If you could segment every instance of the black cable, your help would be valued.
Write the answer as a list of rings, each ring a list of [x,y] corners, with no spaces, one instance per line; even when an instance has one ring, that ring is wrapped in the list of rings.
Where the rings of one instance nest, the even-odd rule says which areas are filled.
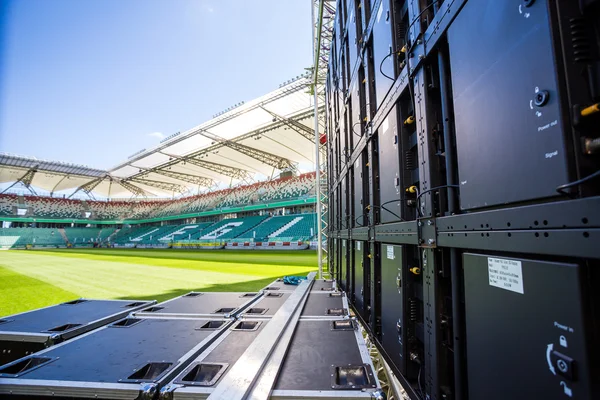
[[[418,387],[420,394],[421,398],[423,398],[425,397],[422,389],[421,381],[421,377],[422,365],[419,363],[418,381]]]
[[[383,72],[382,67],[383,64],[387,58],[394,54],[393,50],[392,52],[391,52],[383,58],[379,66],[380,73],[385,77],[393,81],[396,79],[389,76]]]
[[[412,26],[418,21],[419,21],[422,15],[430,8],[435,4],[435,1],[429,5],[424,8],[412,21],[409,25],[406,31],[405,38],[405,42],[408,46],[408,35]],[[412,50],[413,46],[409,46],[411,47],[407,47],[406,51],[406,55],[407,54]]]
[[[572,194],[564,190],[577,186],[578,186],[589,181],[598,177],[600,177],[600,170],[599,170],[579,180],[558,186],[556,189],[557,192],[566,195],[570,196]]]
[[[401,217],[394,212],[383,206],[378,206],[374,205],[371,207],[378,208],[388,211],[388,212],[393,215],[401,221],[404,221]]]
[[[420,207],[419,198],[423,195],[430,192],[440,189],[445,188],[459,188],[459,185],[441,185],[424,191],[419,193],[418,194],[416,198],[416,202],[418,217],[423,217],[423,216],[420,211]]]
[[[358,122],[352,125],[352,129],[351,129],[354,134],[359,137],[362,137],[362,134],[357,134],[355,130],[354,129],[355,126],[363,123],[360,122]]]
[[[421,192],[417,195],[416,200],[418,203],[419,198],[423,195],[430,192],[440,189],[445,188],[458,188],[461,186],[457,185],[442,185],[435,187]]]

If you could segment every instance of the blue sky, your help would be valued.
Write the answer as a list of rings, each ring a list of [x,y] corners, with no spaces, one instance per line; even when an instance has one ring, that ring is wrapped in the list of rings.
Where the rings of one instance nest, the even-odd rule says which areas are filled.
[[[162,136],[189,129],[236,103],[250,100],[277,88],[279,84],[302,73],[311,63],[311,1],[305,0],[0,0],[0,151],[109,169],[137,151],[157,144]]]

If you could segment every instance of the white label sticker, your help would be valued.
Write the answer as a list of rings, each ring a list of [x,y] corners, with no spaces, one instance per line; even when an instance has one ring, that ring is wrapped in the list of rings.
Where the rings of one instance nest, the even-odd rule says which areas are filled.
[[[388,245],[387,248],[387,258],[391,260],[393,260],[395,258],[394,253],[394,246]]]
[[[521,261],[503,259],[488,257],[488,263],[489,285],[493,286],[518,293],[524,294],[522,269],[522,265]]]
[[[360,252],[361,248],[361,243],[362,242],[358,241],[357,240],[356,245],[357,250],[359,250]]]
[[[381,3],[377,14],[377,22],[378,24],[380,20],[383,13],[383,8],[384,8],[382,4]]]

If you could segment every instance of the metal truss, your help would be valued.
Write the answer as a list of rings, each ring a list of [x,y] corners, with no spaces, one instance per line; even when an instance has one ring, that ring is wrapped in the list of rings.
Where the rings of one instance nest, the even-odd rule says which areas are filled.
[[[14,186],[19,183],[23,184],[31,193],[37,196],[37,194],[33,188],[32,189],[31,184],[36,173],[38,169],[38,165],[36,165],[31,168],[20,178],[4,190],[2,193],[4,193]]]
[[[376,373],[381,385],[382,390],[386,395],[385,400],[400,400],[409,399],[408,395],[379,351],[371,336],[369,336],[361,323],[360,328],[365,341]]]
[[[78,187],[69,197],[70,198],[74,195],[81,190],[82,191],[88,195],[89,197],[93,198],[92,192],[106,177],[107,176],[104,176],[97,178],[87,182],[84,184]]]
[[[151,171],[151,172],[168,177],[200,186],[207,187],[211,187],[214,182],[212,179],[205,177],[184,173],[170,171],[162,169],[156,169]],[[145,179],[150,174],[150,170],[148,172],[138,176],[138,178]]]
[[[140,178],[134,178],[129,181],[141,184],[158,188],[162,190],[173,192],[184,193],[188,191],[188,188],[182,185],[171,183],[162,182],[158,181]],[[126,181],[121,181],[121,184],[125,182]]]
[[[135,195],[138,196],[146,197],[147,193],[142,189],[124,180],[122,180],[118,181],[118,183],[125,188]]]
[[[320,132],[326,132],[325,94],[326,90],[326,80],[328,71],[329,55],[333,38],[333,31],[336,8],[336,0],[312,0],[313,43],[312,90],[314,98],[314,120],[315,126],[314,133],[316,160],[316,189],[318,221],[318,258],[320,276],[322,275],[323,265],[323,254],[327,250],[323,248],[323,239],[327,239],[328,225],[328,203],[327,166],[326,145],[321,144]]]
[[[247,180],[251,179],[251,174],[246,170],[234,167],[202,160],[192,157],[183,159],[184,163],[186,162],[207,169],[222,175],[228,176],[232,178],[237,179]]]
[[[296,132],[311,142],[313,142],[315,137],[314,130],[299,122],[295,120],[283,117],[263,107],[261,107],[264,111],[268,113],[275,118],[276,118],[282,122],[288,127]]]
[[[288,168],[296,169],[294,163],[288,159],[260,150],[244,145],[240,143],[222,138],[205,130],[201,130],[200,134],[212,140],[259,161],[262,163],[281,170]]]

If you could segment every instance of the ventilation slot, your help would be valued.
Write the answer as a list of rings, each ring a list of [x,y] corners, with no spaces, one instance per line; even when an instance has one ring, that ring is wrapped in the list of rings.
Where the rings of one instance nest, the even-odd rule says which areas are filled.
[[[68,302],[62,303],[62,305],[74,305],[86,302],[89,300],[82,299],[78,299]]]
[[[195,365],[184,373],[181,379],[175,381],[176,384],[181,384],[195,386],[211,386],[215,384],[223,374],[228,367],[228,364],[220,363],[202,363]]]
[[[261,315],[266,313],[267,309],[265,308],[250,308],[249,310],[248,308],[247,314],[257,314]]]
[[[215,330],[219,328],[225,324],[225,321],[209,321],[207,322],[199,328],[196,329],[211,330]]]
[[[575,62],[582,63],[587,63],[591,61],[590,45],[589,41],[586,27],[585,22],[583,18],[573,18],[569,20],[571,32],[571,38],[574,54]]]
[[[246,293],[240,296],[241,297],[243,298],[248,297],[253,297],[257,296],[257,293]]]
[[[135,318],[126,318],[112,324],[111,326],[114,327],[129,327],[141,322],[142,320],[143,319]]]
[[[212,313],[214,314],[223,314],[230,313],[236,309],[232,307],[225,307],[223,308],[217,309],[217,310]]]
[[[278,287],[274,287],[273,286],[265,288],[265,290],[280,290],[280,288]]]
[[[142,310],[142,312],[146,312],[151,313],[159,311],[165,308],[163,307],[157,306],[153,306],[155,307],[152,307]]]
[[[146,381],[153,381],[158,379],[173,363],[161,362],[151,362],[138,369],[125,380],[130,381],[139,382]]]
[[[332,324],[332,330],[345,331],[349,330],[353,330],[354,328],[352,321],[333,321]]]
[[[9,376],[16,377],[32,370],[33,369],[38,368],[54,360],[48,357],[30,357],[22,360],[15,363],[6,365],[0,368],[0,376]]]
[[[195,292],[191,292],[187,294],[182,297],[197,297],[202,295],[201,293]]]
[[[240,321],[242,322],[238,322],[232,330],[241,331],[252,331],[257,330],[260,324],[260,322],[256,321]]]
[[[77,327],[81,326],[83,324],[63,324],[65,325],[58,326],[47,330],[47,332],[64,332]]]
[[[319,289],[322,291],[331,291],[335,290],[331,287],[324,287]]]
[[[125,308],[129,308],[138,307],[142,306],[146,304],[146,302],[134,302],[123,306]]]
[[[281,293],[268,293],[267,292],[266,297],[281,297],[284,295]]]
[[[340,292],[337,292],[333,293],[329,293],[329,297],[342,297],[342,293]]]
[[[331,308],[326,310],[326,315],[332,315],[341,316],[345,314],[345,310],[342,308]]]
[[[405,169],[408,170],[413,170],[417,167],[416,166],[413,154],[411,151],[406,151],[405,154]]]
[[[354,366],[350,365],[349,366],[337,367],[333,367],[332,382],[332,389],[359,389],[373,387],[377,386],[372,383],[374,381],[374,377],[369,365]]]

